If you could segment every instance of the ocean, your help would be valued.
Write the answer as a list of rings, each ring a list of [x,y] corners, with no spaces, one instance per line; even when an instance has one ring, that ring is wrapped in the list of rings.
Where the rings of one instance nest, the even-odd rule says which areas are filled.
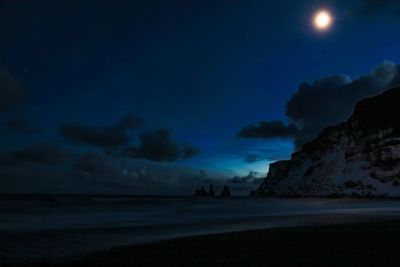
[[[347,223],[399,217],[400,213],[400,201],[394,200],[332,199],[321,199],[311,198],[307,199],[261,198],[205,198],[183,197],[156,197],[69,195],[1,195],[0,200],[0,262],[21,262],[47,260],[55,260],[80,256],[87,253],[119,246],[154,242],[188,236],[227,232],[269,228]]]

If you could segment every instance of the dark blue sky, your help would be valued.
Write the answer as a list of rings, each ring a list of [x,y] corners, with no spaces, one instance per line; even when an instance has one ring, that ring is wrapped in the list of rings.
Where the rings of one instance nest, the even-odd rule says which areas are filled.
[[[369,75],[374,68],[386,60],[396,63],[400,62],[400,18],[396,1],[319,1],[315,0],[293,1],[166,1],[35,1],[0,1],[0,61],[5,77],[21,84],[26,96],[22,101],[7,100],[12,105],[0,114],[4,126],[0,146],[3,157],[2,183],[8,192],[17,191],[93,191],[100,192],[111,183],[115,185],[115,193],[121,184],[129,193],[183,193],[196,184],[216,180],[226,182],[235,175],[245,177],[251,170],[259,173],[250,175],[261,177],[267,172],[269,162],[289,157],[294,148],[293,136],[284,134],[265,138],[237,138],[242,127],[262,121],[282,120],[285,125],[295,120],[297,128],[301,119],[285,114],[287,101],[297,92],[302,81],[312,84],[317,80],[336,74],[344,74],[356,80],[361,75]],[[175,156],[160,159],[154,157],[155,149],[141,148],[140,134],[153,133],[162,127],[171,130],[171,142],[179,146]],[[37,160],[32,146],[50,144],[73,154],[73,158],[50,168]],[[335,18],[333,28],[323,33],[315,31],[311,24],[313,13],[320,8],[330,9]],[[73,170],[88,152],[104,157],[111,169],[84,168],[84,175],[77,175]],[[126,130],[132,139],[116,147],[107,147],[98,140],[99,132],[109,134],[114,129],[119,135]],[[311,136],[321,127],[350,115],[348,110],[356,99],[352,97],[337,117],[328,118],[319,125],[312,124]],[[119,121],[130,114],[144,118],[143,126],[122,129],[117,126]],[[187,142],[198,148],[201,152],[185,155],[179,142]],[[340,96],[332,99],[332,109],[342,109]],[[236,189],[244,191],[256,186],[255,178],[248,177],[252,184]],[[360,97],[384,88],[388,84],[384,83],[377,89],[356,95]],[[133,183],[126,174],[131,170],[135,173]],[[167,173],[166,182],[159,177],[159,172]],[[152,180],[147,177],[151,171],[158,178]],[[29,147],[29,155],[18,153]],[[71,124],[68,133],[60,129]],[[142,177],[136,177],[139,170],[145,170]],[[101,164],[94,156],[92,165]],[[22,174],[12,168],[26,169]],[[98,142],[87,141],[94,136]],[[57,188],[61,180],[63,187]]]

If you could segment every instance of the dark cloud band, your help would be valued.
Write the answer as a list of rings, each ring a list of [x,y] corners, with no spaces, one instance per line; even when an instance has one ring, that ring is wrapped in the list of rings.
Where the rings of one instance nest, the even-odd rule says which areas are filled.
[[[276,121],[268,122],[268,121],[249,126],[243,127],[239,133],[239,137],[250,138],[272,138],[281,137],[293,139],[297,147],[314,139],[323,128],[333,125],[345,120],[350,116],[357,101],[366,97],[378,94],[389,88],[400,84],[400,74],[399,67],[390,62],[384,62],[376,67],[371,73],[352,80],[348,76],[340,75],[329,76],[318,80],[311,84],[305,83],[301,84],[298,90],[288,101],[286,105],[286,115],[291,123],[287,126],[282,122]]]
[[[98,147],[113,148],[117,148],[126,145],[128,145],[131,139],[131,136],[128,131],[134,129],[140,126],[144,122],[141,118],[134,115],[128,115],[120,120],[117,124],[108,126],[97,127],[93,126],[85,126],[78,124],[65,124],[61,126],[60,131],[61,136],[68,142],[80,145],[86,145]]]
[[[191,145],[187,143],[178,143],[173,140],[171,133],[168,129],[162,129],[152,132],[145,133],[140,136],[140,145],[136,148],[131,150],[131,155],[136,158],[140,158],[147,159],[152,161],[165,162],[169,162],[176,161],[180,159],[184,159],[189,158],[198,154],[199,150]]]

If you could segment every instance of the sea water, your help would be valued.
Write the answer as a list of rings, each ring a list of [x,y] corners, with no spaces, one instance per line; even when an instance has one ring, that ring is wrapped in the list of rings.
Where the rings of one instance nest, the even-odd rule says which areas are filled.
[[[183,197],[153,197],[69,195],[0,195],[0,262],[31,261],[75,256],[99,250],[108,249],[117,246],[153,242],[187,236],[268,228],[347,223],[396,217],[400,215],[400,201],[392,200],[320,199],[250,198],[205,198]]]

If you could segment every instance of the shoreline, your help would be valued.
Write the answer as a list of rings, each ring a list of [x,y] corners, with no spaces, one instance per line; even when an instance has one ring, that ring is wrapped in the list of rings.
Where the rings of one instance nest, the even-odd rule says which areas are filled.
[[[111,199],[115,198],[140,199],[172,199],[177,198],[202,200],[203,199],[220,199],[224,200],[229,199],[312,199],[343,200],[400,200],[400,196],[392,196],[380,195],[366,196],[348,195],[344,194],[340,195],[328,195],[324,196],[314,195],[282,195],[278,194],[262,195],[253,195],[249,194],[241,195],[233,195],[229,197],[213,196],[194,196],[193,194],[177,195],[152,195],[118,194],[91,194],[79,193],[75,194],[61,193],[0,193],[0,199],[12,199],[10,200],[29,198],[27,199],[33,198],[37,199],[44,198],[48,200],[54,200],[51,198],[61,198],[65,197],[80,198],[98,198]]]
[[[183,237],[146,244],[120,246],[110,249],[70,258],[57,261],[42,261],[33,263],[0,265],[1,266],[37,267],[98,266],[366,266],[393,265],[398,263],[398,250],[396,244],[400,237],[400,219],[384,220],[386,221],[361,222],[357,223],[316,226],[289,227],[260,230],[253,230]]]

